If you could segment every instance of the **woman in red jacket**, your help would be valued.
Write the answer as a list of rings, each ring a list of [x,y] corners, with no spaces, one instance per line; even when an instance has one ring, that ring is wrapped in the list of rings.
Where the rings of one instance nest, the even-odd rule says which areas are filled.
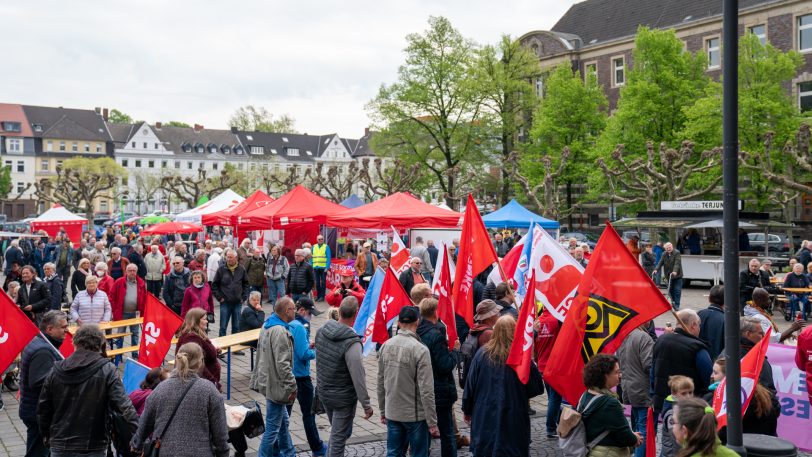
[[[192,342],[198,344],[203,350],[204,357],[203,363],[198,374],[201,378],[206,379],[214,383],[218,390],[221,391],[220,377],[221,371],[221,367],[217,357],[218,353],[206,334],[208,323],[206,312],[200,308],[192,308],[187,312],[178,334],[179,339],[176,345],[176,353],[180,347],[187,343]]]
[[[191,275],[191,284],[186,288],[181,306],[181,317],[185,318],[187,312],[193,308],[202,308],[206,314],[214,313],[213,298],[210,286],[204,279],[204,275],[202,271],[194,271]]]
[[[339,307],[344,297],[349,296],[353,296],[357,298],[359,304],[363,302],[365,295],[365,291],[355,280],[354,274],[345,272],[342,272],[341,277],[341,281],[338,286],[326,296],[326,300],[329,305],[333,307]]]

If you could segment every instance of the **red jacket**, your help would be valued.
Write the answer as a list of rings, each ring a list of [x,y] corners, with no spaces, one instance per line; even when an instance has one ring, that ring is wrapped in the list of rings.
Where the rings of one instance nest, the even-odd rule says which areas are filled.
[[[185,318],[186,313],[192,308],[197,307],[204,309],[208,313],[214,313],[213,297],[210,285],[204,282],[203,287],[199,288],[195,287],[193,284],[188,286],[185,290],[181,307],[181,318]]]
[[[98,289],[104,292],[110,297],[112,293],[115,281],[109,274],[105,274],[104,278],[98,278]]]
[[[123,313],[123,304],[126,293],[126,276],[114,281],[112,292],[108,293],[112,310],[113,320],[121,320]],[[143,316],[146,297],[147,293],[145,283],[146,282],[136,275],[137,305],[137,309],[141,316]]]
[[[535,343],[537,362],[539,371],[543,373],[550,356],[551,351],[561,327],[561,323],[549,312],[544,312],[538,319],[539,325],[539,329],[536,336],[536,345]]]
[[[339,307],[344,297],[340,292],[341,290],[341,285],[340,285],[327,294],[326,300],[329,305],[333,307]],[[356,297],[360,306],[364,299],[365,295],[364,289],[354,280],[351,287],[347,289],[349,295]]]
[[[808,386],[812,386],[812,326],[808,326],[802,330],[798,337],[795,362],[798,368],[805,371],[806,377],[807,392],[809,397],[810,402],[812,402],[812,390],[810,390]]]

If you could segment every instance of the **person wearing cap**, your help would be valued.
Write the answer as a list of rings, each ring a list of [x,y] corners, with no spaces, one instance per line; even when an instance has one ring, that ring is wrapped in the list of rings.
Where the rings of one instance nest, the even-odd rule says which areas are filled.
[[[296,304],[296,312],[294,320],[289,323],[289,329],[293,338],[293,372],[297,387],[297,397],[302,415],[302,419],[308,443],[314,456],[323,456],[327,450],[325,445],[320,438],[312,408],[315,392],[310,373],[310,361],[316,358],[314,347],[310,342],[310,322],[313,315],[319,315],[323,312],[317,310],[313,301],[307,297],[301,297]],[[288,403],[287,408],[289,417],[291,416],[293,405]]]
[[[415,284],[425,283],[427,282],[425,278],[421,273],[422,264],[423,262],[421,258],[417,257],[412,257],[410,260],[410,268],[402,272],[399,277],[399,280],[403,286],[408,295],[411,291]]]
[[[359,303],[363,302],[365,295],[365,290],[356,281],[352,270],[341,270],[341,279],[339,285],[328,294],[326,298],[327,303],[333,307],[339,307],[344,297],[353,296],[357,299]]]
[[[317,381],[318,394],[324,406],[330,425],[329,456],[344,456],[346,440],[351,436],[353,422],[356,412],[356,404],[360,402],[365,414],[365,419],[369,419],[373,413],[365,380],[361,339],[353,329],[359,307],[358,301],[352,295],[343,299],[338,311],[338,320],[328,320],[318,331],[315,338],[315,348],[318,360]]]
[[[417,457],[428,456],[429,435],[437,437],[439,433],[435,403],[434,384],[430,352],[422,343],[416,332],[420,319],[419,309],[414,306],[404,306],[400,311],[398,317],[399,332],[380,347],[378,362],[377,396],[381,413],[381,423],[387,426],[387,447],[388,455],[404,455],[407,445],[411,450],[411,455]]]
[[[355,268],[360,279],[360,283],[365,290],[368,286],[369,282],[374,274],[378,264],[378,258],[376,254],[371,251],[372,244],[369,242],[364,242],[362,251],[357,256],[355,264]]]

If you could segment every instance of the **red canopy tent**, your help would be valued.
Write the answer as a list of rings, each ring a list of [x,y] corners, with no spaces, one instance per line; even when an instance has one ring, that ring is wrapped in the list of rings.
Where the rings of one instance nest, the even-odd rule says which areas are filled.
[[[199,225],[186,222],[166,222],[153,225],[146,229],[140,231],[140,235],[153,235],[176,234],[184,234],[197,233],[203,230],[203,227]]]
[[[392,226],[398,229],[425,228],[455,228],[461,225],[463,214],[434,206],[424,202],[407,193],[402,192],[393,194],[369,204],[330,215],[327,219],[327,225],[344,228],[369,228],[386,229]]]
[[[259,189],[238,204],[230,208],[209,214],[202,215],[202,224],[206,226],[230,226],[232,227],[237,225],[237,219],[240,214],[264,207],[275,200]]]
[[[325,224],[328,215],[344,212],[346,208],[323,198],[315,194],[302,185],[298,185],[276,200],[262,207],[251,210],[238,215],[236,225],[241,232],[253,230],[284,229],[303,224]]]
[[[56,236],[60,230],[64,230],[67,235],[72,242],[76,243],[80,240],[82,233],[88,226],[88,220],[72,213],[57,203],[56,205],[31,221],[31,228],[33,232],[40,230],[47,232],[49,236]]]

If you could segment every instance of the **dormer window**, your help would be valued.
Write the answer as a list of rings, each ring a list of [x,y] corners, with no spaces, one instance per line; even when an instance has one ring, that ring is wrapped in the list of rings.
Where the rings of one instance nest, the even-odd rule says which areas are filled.
[[[3,130],[6,132],[21,132],[21,123],[19,122],[8,121],[4,121],[2,122]]]
[[[220,149],[223,154],[230,154],[231,150],[230,146],[225,144],[221,145]]]
[[[250,153],[253,155],[260,155],[264,153],[264,147],[262,146],[251,146],[250,149]]]
[[[34,132],[42,132],[43,130],[43,126],[40,124],[33,124],[33,128]]]
[[[242,155],[244,152],[242,146],[240,146],[238,145],[233,148],[234,153],[238,155]]]
[[[299,150],[298,148],[287,148],[286,151],[287,156],[298,156],[300,155]]]
[[[205,148],[203,144],[201,143],[197,143],[195,146],[195,152],[198,153],[203,153]]]
[[[216,153],[218,148],[217,147],[214,143],[208,145],[209,154],[210,153]]]
[[[186,142],[187,143],[183,143],[181,147],[184,153],[191,153],[192,151],[192,146],[190,143]]]

